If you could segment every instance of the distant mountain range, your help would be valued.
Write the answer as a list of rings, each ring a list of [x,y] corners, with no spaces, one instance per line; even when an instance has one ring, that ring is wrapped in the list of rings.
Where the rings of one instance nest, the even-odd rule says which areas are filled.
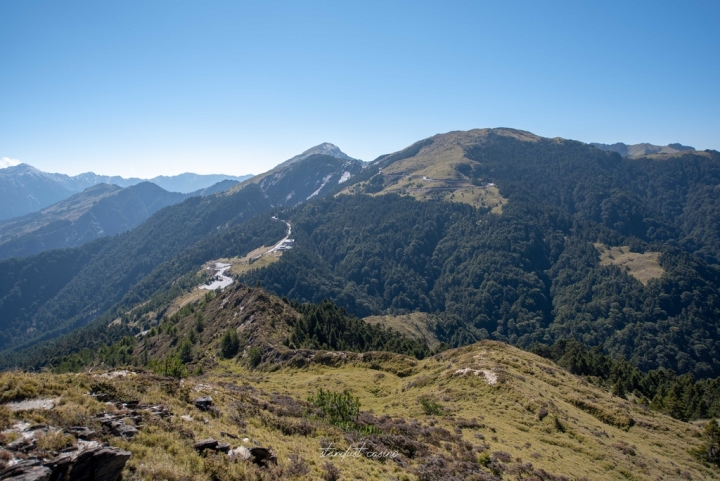
[[[144,179],[97,175],[91,172],[70,176],[63,174],[43,172],[27,164],[14,165],[0,170],[0,220],[9,219],[40,210],[93,186],[104,183],[123,187],[127,187],[148,181]],[[249,175],[239,177],[226,175],[202,175],[190,173],[186,173],[175,176],[160,176],[148,180],[167,191],[185,193],[201,190],[224,180],[243,181],[253,176]]]
[[[594,146],[602,150],[616,152],[625,157],[635,157],[653,154],[673,154],[685,151],[695,151],[694,147],[687,146],[677,143],[668,144],[667,146],[660,146],[647,143],[631,144],[630,145],[618,142],[614,144],[590,143]]]
[[[169,192],[150,182],[145,182],[125,188],[103,183],[90,187],[79,193],[37,212],[0,222],[0,259],[11,257],[20,257],[35,254],[46,250],[79,246],[101,237],[110,236],[132,229],[162,208],[182,201],[192,196],[205,195],[231,187],[237,181],[223,181],[209,188],[189,194]]]

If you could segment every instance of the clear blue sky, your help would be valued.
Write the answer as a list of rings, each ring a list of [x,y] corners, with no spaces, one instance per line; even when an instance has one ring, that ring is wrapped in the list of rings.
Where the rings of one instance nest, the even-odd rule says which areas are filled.
[[[720,149],[720,1],[565,1],[322,2],[160,1],[27,1],[0,1],[0,158],[18,159],[44,170],[74,174],[86,171],[144,177],[185,172],[238,174],[259,173],[320,142],[333,142],[351,156],[369,160],[436,133],[471,128],[504,126],[585,141],[668,144],[675,141],[701,148]]]

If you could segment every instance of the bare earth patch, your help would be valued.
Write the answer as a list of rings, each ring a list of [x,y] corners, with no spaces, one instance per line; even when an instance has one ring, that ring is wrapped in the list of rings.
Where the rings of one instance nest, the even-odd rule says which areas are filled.
[[[58,400],[53,398],[40,398],[36,399],[29,399],[21,401],[11,402],[4,405],[13,412],[35,410],[50,410],[54,409],[55,405]]]
[[[665,271],[659,264],[660,252],[648,252],[642,253],[630,252],[629,246],[609,247],[601,243],[593,244],[600,254],[601,260],[601,265],[616,265],[637,279],[646,286],[651,279],[660,278]]]

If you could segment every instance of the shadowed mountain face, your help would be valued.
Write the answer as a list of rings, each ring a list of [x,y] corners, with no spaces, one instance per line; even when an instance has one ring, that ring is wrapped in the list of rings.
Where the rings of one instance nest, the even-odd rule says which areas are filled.
[[[146,298],[159,289],[166,288],[188,273],[192,276],[205,260],[223,256],[242,255],[253,249],[280,239],[285,231],[283,223],[264,218],[258,220],[259,226],[245,228],[243,224],[272,208],[266,197],[255,185],[234,194],[221,193],[204,197],[193,197],[157,212],[136,228],[116,236],[98,239],[76,248],[46,251],[30,257],[8,259],[0,262],[0,349],[44,337],[48,338],[84,325],[113,306],[134,289],[139,289],[131,295],[132,299]]]
[[[316,198],[320,198],[333,191],[362,170],[363,166],[361,162],[356,160],[344,160],[326,155],[314,154],[302,160],[288,165],[283,168],[267,175],[257,182],[275,206],[293,206]]]
[[[334,157],[341,160],[352,161],[358,160],[349,156],[340,150],[336,145],[326,142],[313,147],[294,157],[276,166],[276,168],[281,168],[302,160],[314,155],[324,155]]]
[[[184,194],[168,192],[152,183],[145,182],[124,189],[109,184],[99,184],[39,212],[0,223],[0,258],[32,255],[49,249],[75,247],[101,237],[110,236],[126,231],[138,225],[162,208],[179,202],[188,197]]]
[[[136,178],[124,178],[117,176],[102,176],[91,172],[72,176],[61,174],[44,172],[26,164],[21,164],[0,170],[0,220],[9,219],[38,211],[93,186],[103,183],[126,187],[136,185],[146,180]],[[243,181],[251,176],[236,177],[225,175],[202,175],[186,173],[175,176],[160,176],[149,181],[168,191],[175,192],[188,193],[209,187],[224,180]]]
[[[673,143],[666,146],[653,145],[648,143],[632,144],[617,143],[613,144],[592,143],[590,144],[602,150],[607,151],[616,152],[625,157],[635,157],[652,154],[674,154],[679,152],[694,151],[693,147],[687,146],[677,143]]]

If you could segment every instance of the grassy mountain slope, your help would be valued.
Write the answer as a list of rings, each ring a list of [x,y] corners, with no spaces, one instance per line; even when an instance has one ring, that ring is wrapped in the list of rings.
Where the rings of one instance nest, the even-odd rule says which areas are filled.
[[[360,457],[330,458],[344,479],[483,479],[639,479],[718,479],[718,469],[703,465],[692,452],[705,450],[702,424],[684,423],[649,409],[632,396],[627,399],[610,394],[602,385],[570,373],[553,362],[499,342],[485,341],[420,359],[390,352],[295,349],[286,346],[296,327],[333,308],[292,305],[258,289],[239,285],[186,306],[171,317],[157,318],[153,328],[142,336],[127,339],[88,355],[85,366],[93,364],[92,374],[68,376],[4,374],[0,379],[22,397],[61,396],[64,416],[71,411],[88,414],[103,409],[86,394],[89,389],[125,399],[167,406],[175,417],[167,422],[147,424],[132,441],[106,435],[107,441],[134,453],[125,474],[142,479],[240,479],[244,476],[258,476],[262,479],[322,479],[328,469],[320,449],[345,451],[355,446],[378,452],[398,452],[396,459],[383,461]],[[236,445],[271,447],[278,458],[278,466],[257,471],[247,463],[229,460],[222,455],[202,457],[193,451],[192,443],[209,436]],[[334,392],[348,391],[360,404],[359,416],[349,424],[337,425],[312,400],[321,389]],[[102,374],[103,368],[131,364],[178,376],[203,370],[181,382],[145,373],[108,377]],[[210,394],[216,410],[205,413],[192,405],[193,398]],[[92,423],[93,419],[44,414],[53,422]],[[339,339],[349,339],[359,328],[336,331]],[[236,344],[225,342],[229,332],[237,334]],[[367,331],[371,338],[382,337],[382,331]]]

